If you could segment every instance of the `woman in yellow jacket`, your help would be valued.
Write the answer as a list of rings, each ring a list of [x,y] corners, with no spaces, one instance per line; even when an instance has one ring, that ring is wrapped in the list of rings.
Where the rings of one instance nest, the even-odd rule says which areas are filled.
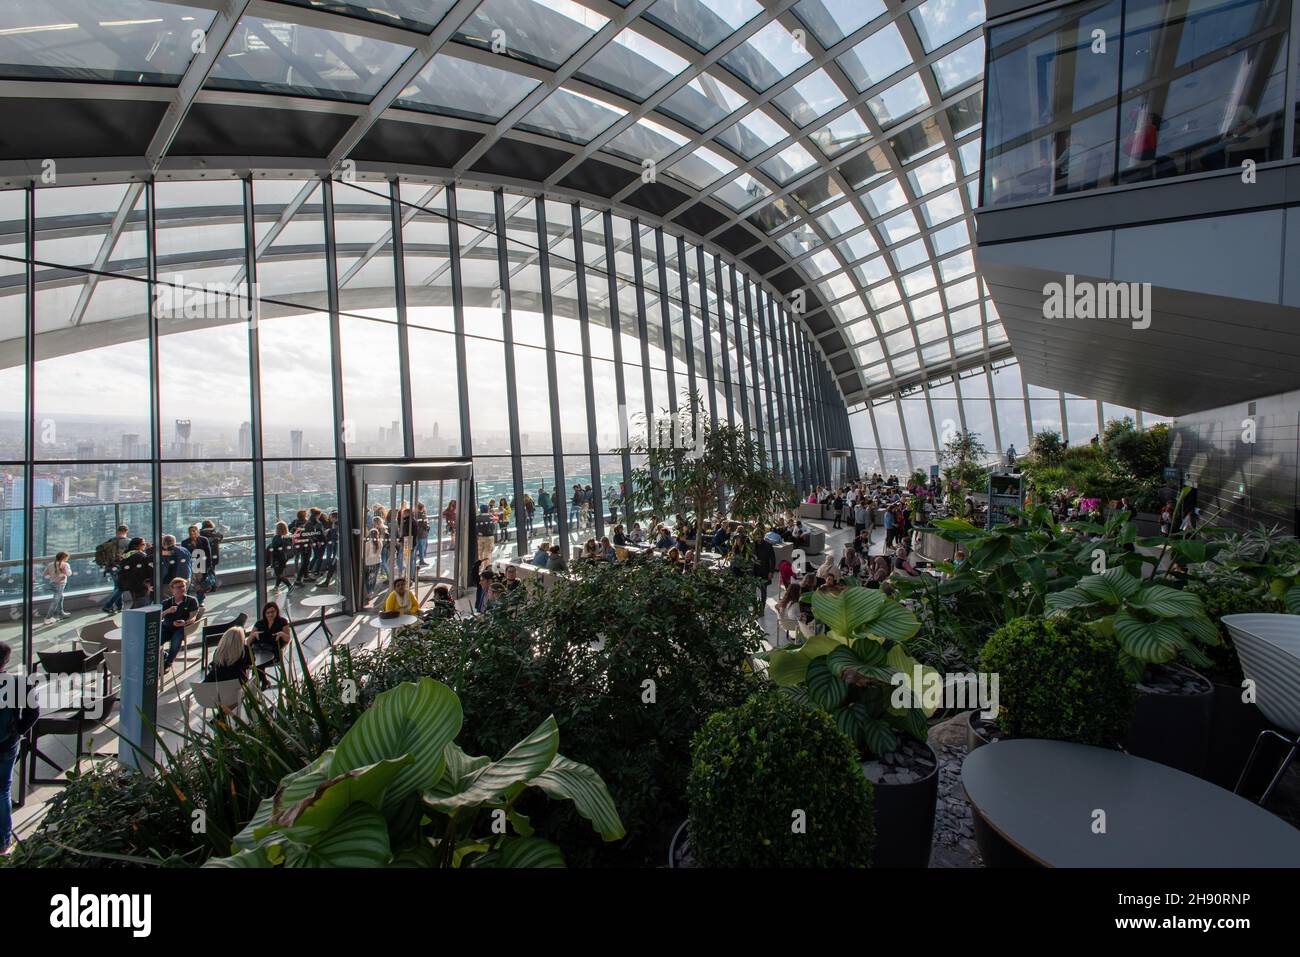
[[[419,602],[414,592],[408,588],[406,579],[397,577],[386,599],[384,607],[384,612],[395,612],[406,615],[412,615],[418,617],[420,613]]]

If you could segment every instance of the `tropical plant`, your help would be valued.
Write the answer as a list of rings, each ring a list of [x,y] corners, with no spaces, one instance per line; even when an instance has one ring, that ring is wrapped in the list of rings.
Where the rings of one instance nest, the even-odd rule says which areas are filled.
[[[771,464],[758,434],[743,426],[715,421],[709,416],[698,391],[688,393],[679,419],[693,424],[693,443],[672,441],[671,428],[665,429],[663,423],[672,421],[666,417],[658,423],[647,422],[647,435],[635,437],[627,447],[613,451],[644,459],[644,465],[631,470],[623,502],[630,515],[642,510],[661,516],[680,512],[693,518],[696,542],[702,541],[705,521],[725,502],[731,516],[764,524],[796,498],[794,488]]]
[[[17,840],[9,856],[0,857],[0,866],[19,867],[98,868],[148,865],[175,866],[195,865],[201,861],[202,848],[191,831],[191,817],[178,813],[168,787],[156,778],[140,772],[105,763],[94,765],[79,775],[71,774],[66,787],[57,790],[49,800],[37,830],[25,839]]]
[[[707,867],[866,867],[874,840],[873,789],[861,771],[853,745],[826,715],[798,705],[782,694],[761,694],[740,706],[714,714],[694,738],[688,787],[690,848],[697,863]]]
[[[454,743],[464,720],[458,697],[448,687],[428,677],[382,692],[335,746],[306,767],[285,776],[273,797],[264,799],[249,824],[235,837],[232,855],[208,862],[211,867],[380,867],[563,867],[564,857],[558,846],[536,835],[529,819],[517,811],[516,804],[526,789],[535,788],[549,797],[570,801],[605,841],[619,839],[624,831],[607,790],[596,771],[558,754],[559,730],[551,716],[497,761],[468,755]]]
[[[1101,440],[1101,447],[1109,457],[1118,463],[1134,477],[1143,478],[1159,475],[1168,462],[1172,438],[1167,424],[1161,422],[1147,430],[1138,429],[1131,418],[1125,417],[1120,419],[1111,419],[1106,423]]]
[[[1017,737],[1044,738],[1114,748],[1122,741],[1132,720],[1135,698],[1135,687],[1122,670],[1111,639],[1072,619],[1029,616],[1009,621],[990,636],[979,658],[982,669],[997,676],[998,722],[1000,730]]]
[[[1219,540],[1204,558],[1192,557],[1191,561],[1202,561],[1207,563],[1195,570],[1200,576],[1210,581],[1240,588],[1257,596],[1267,596],[1282,602],[1290,613],[1300,614],[1300,542],[1277,526],[1270,528],[1260,525],[1256,528],[1242,532],[1232,531],[1221,533]]]
[[[1046,603],[1050,614],[1068,614],[1085,621],[1100,634],[1114,639],[1119,645],[1121,666],[1136,681],[1148,665],[1168,663],[1182,657],[1193,665],[1206,666],[1211,662],[1199,645],[1219,645],[1218,629],[1206,616],[1200,599],[1193,593],[1140,579],[1121,566],[1080,579],[1076,586],[1048,594]]]
[[[1262,593],[1219,581],[1193,581],[1188,583],[1186,590],[1200,598],[1208,618],[1218,627],[1221,644],[1205,649],[1211,665],[1202,669],[1205,675],[1215,682],[1239,686],[1243,678],[1241,666],[1228,629],[1222,623],[1222,617],[1232,614],[1266,613],[1279,614],[1287,610],[1283,601],[1266,592]]]
[[[755,618],[752,585],[731,575],[681,575],[662,562],[577,565],[548,590],[525,594],[523,585],[489,615],[435,623],[394,637],[381,649],[356,656],[362,703],[395,684],[428,675],[449,684],[458,695],[466,718],[460,744],[474,754],[501,754],[553,713],[569,757],[600,769],[629,833],[619,843],[593,844],[588,825],[569,805],[524,798],[535,825],[562,847],[571,865],[640,866],[659,863],[672,831],[686,815],[685,787],[690,765],[690,738],[713,712],[743,702],[761,682],[745,664],[762,646],[763,630]]]
[[[1060,433],[1055,430],[1046,429],[1034,433],[1030,442],[1030,455],[1033,460],[1040,463],[1050,463],[1059,458],[1065,448]]]
[[[924,741],[928,733],[927,719],[936,708],[914,707],[923,689],[915,685],[918,674],[924,682],[938,679],[938,674],[907,655],[903,644],[916,634],[920,624],[909,610],[878,590],[852,585],[837,592],[815,591],[810,602],[815,619],[826,626],[828,632],[812,636],[798,646],[767,652],[769,679],[801,703],[830,713],[839,728],[852,740],[866,759],[893,752],[902,733]]]

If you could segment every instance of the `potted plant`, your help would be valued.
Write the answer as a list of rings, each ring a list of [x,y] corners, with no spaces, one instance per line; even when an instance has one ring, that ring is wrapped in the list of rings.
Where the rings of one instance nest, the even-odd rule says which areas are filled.
[[[930,854],[938,783],[938,758],[927,742],[927,719],[936,707],[915,706],[924,686],[934,687],[940,680],[936,670],[924,667],[905,652],[904,645],[920,628],[910,610],[876,590],[853,585],[837,592],[815,591],[811,600],[814,617],[827,628],[826,633],[812,636],[801,645],[767,653],[769,679],[803,704],[827,712],[856,745],[862,761],[862,773],[875,784],[875,816],[878,839],[873,859],[875,867],[927,866]]]
[[[1121,567],[1081,578],[1076,586],[1048,594],[1046,604],[1052,614],[1068,614],[1086,621],[1100,634],[1113,638],[1118,645],[1121,665],[1137,686],[1139,695],[1133,723],[1125,742],[1127,751],[1201,776],[1206,767],[1213,695],[1208,679],[1177,661],[1181,658],[1201,667],[1211,664],[1199,645],[1219,645],[1218,631],[1195,594],[1140,578]]]
[[[739,706],[713,714],[694,737],[687,797],[690,808],[685,849],[680,835],[675,839],[672,866],[694,865],[710,867],[867,867],[874,838],[871,785],[861,774],[853,744],[827,715],[803,707],[784,694],[761,693]]]
[[[1133,719],[1135,688],[1120,666],[1113,640],[1080,622],[1068,618],[1033,615],[1012,620],[989,636],[980,659],[981,668],[998,676],[998,711],[995,723],[983,721],[978,710],[968,715],[968,743],[972,749],[1002,737],[1043,738],[1116,749]],[[986,866],[1022,866],[1029,862],[1020,851],[991,828],[976,811],[973,820],[976,841]],[[1014,786],[1033,788],[1034,781],[1016,782]]]
[[[985,720],[979,711],[970,711],[968,743],[973,750],[998,736],[1045,738],[1116,749],[1123,740],[1132,720],[1136,696],[1134,686],[1121,667],[1112,639],[1071,618],[1031,615],[1012,620],[990,635],[979,658],[983,670],[998,676],[998,716]]]

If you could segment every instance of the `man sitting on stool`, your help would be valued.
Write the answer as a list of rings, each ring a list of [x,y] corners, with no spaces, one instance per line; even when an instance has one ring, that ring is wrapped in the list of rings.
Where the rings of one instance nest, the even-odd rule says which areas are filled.
[[[164,671],[170,668],[181,648],[184,639],[186,627],[192,623],[198,615],[199,603],[193,596],[187,594],[187,579],[177,576],[170,583],[171,594],[162,604],[162,633],[161,638],[167,642],[167,649],[164,656]]]

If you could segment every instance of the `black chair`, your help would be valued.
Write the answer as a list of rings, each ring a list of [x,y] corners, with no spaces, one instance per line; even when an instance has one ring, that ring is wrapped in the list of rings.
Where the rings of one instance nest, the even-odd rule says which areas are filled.
[[[209,648],[216,645],[227,630],[234,627],[245,628],[249,617],[246,612],[241,612],[237,617],[229,622],[218,625],[205,625],[202,634],[202,669],[205,674],[208,666],[208,652]]]
[[[60,771],[64,770],[39,747],[39,739],[45,735],[70,735],[76,738],[74,754],[75,772],[79,774],[81,757],[114,757],[109,753],[83,752],[83,745],[87,734],[107,722],[117,701],[117,694],[105,693],[101,683],[89,694],[83,689],[77,704],[58,708],[39,717],[29,733],[27,748],[29,767],[28,782],[38,784],[67,785],[67,779],[37,777],[37,759]],[[79,649],[67,652],[37,652],[42,671],[51,676],[98,675],[104,667],[104,653],[102,649],[90,655]]]

